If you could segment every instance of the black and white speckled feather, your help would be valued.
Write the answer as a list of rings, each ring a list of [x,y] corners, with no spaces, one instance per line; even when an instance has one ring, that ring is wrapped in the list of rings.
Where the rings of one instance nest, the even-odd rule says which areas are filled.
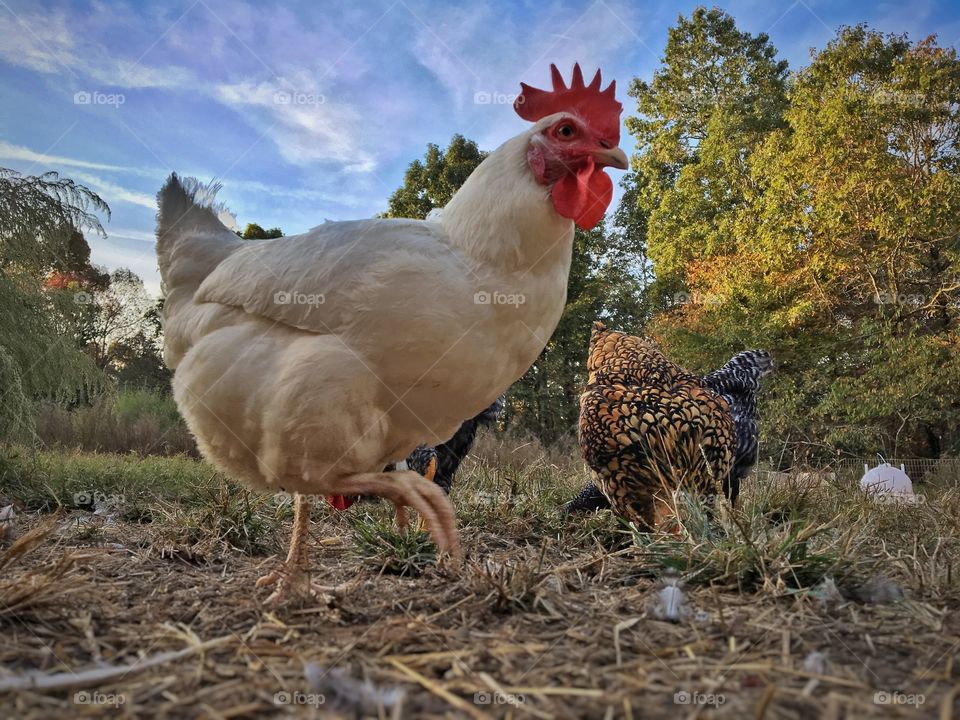
[[[763,350],[747,350],[737,354],[723,366],[703,378],[703,384],[727,400],[736,430],[736,445],[734,465],[728,478],[724,484],[724,490],[732,504],[737,498],[741,481],[756,462],[758,449],[758,419],[757,396],[762,378],[772,372],[775,365],[769,353]]]
[[[756,462],[758,446],[758,421],[757,396],[761,379],[772,372],[775,365],[769,353],[763,350],[748,350],[737,354],[723,366],[702,378],[702,384],[722,397],[729,406],[736,433],[736,444],[734,462],[730,472],[723,482],[723,490],[732,503],[736,501],[741,481]],[[592,482],[586,485],[577,496],[565,505],[564,512],[590,512],[609,507],[609,501]]]

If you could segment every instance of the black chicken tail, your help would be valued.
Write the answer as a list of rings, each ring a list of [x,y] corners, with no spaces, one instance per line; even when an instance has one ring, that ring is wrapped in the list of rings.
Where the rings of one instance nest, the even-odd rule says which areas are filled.
[[[436,447],[437,467],[434,482],[442,488],[449,495],[454,477],[462,461],[469,453],[475,441],[479,427],[492,425],[498,418],[502,412],[504,405],[504,396],[501,395],[487,408],[474,417],[465,421],[453,436],[442,444]]]
[[[565,505],[563,511],[565,514],[569,514],[585,512],[592,512],[610,507],[610,503],[604,494],[591,482],[584,486],[579,494]]]
[[[775,364],[769,352],[762,350],[748,350],[737,354],[723,366],[703,378],[704,385],[723,397],[729,405],[736,432],[736,447],[733,467],[729,476],[724,482],[724,491],[731,503],[735,503],[739,492],[740,483],[756,462],[758,450],[758,421],[757,396],[762,378],[774,371]]]

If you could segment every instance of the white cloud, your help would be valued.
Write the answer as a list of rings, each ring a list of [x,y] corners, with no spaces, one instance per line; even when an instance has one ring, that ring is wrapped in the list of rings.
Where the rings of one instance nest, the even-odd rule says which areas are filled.
[[[444,13],[423,18],[414,14],[416,30],[414,38],[413,52],[418,61],[426,69],[448,90],[458,111],[462,110],[465,104],[472,101],[475,91],[484,90],[485,76],[490,67],[487,62],[479,62],[475,52],[478,40],[485,44],[491,40],[485,30],[492,26],[493,20],[489,6],[472,8],[469,12],[463,6],[452,6]],[[500,24],[497,42],[503,42],[510,36]]]
[[[352,193],[345,193],[299,187],[290,187],[265,183],[254,180],[232,179],[228,178],[223,181],[224,190],[233,193],[266,196],[291,201],[310,203],[333,203],[350,207],[360,206],[365,202],[364,198]],[[205,177],[204,174],[197,177]]]
[[[616,1],[597,0],[572,10],[568,3],[557,2],[539,7],[531,25],[519,26],[508,16],[504,17],[491,8],[467,12],[453,5],[437,10],[423,20],[430,27],[418,26],[413,39],[413,53],[424,68],[432,74],[448,92],[455,107],[472,103],[476,92],[510,98],[519,91],[520,80],[539,87],[549,87],[549,65],[555,62],[568,80],[574,63],[579,62],[588,80],[599,66],[603,71],[604,85],[619,76],[618,96],[623,99],[627,83],[637,70],[622,72],[627,58],[634,50],[647,55],[644,25],[636,19],[636,8]],[[508,102],[468,107],[468,114],[475,122],[475,138],[484,148],[493,148],[518,131],[517,120]]]
[[[110,204],[114,202],[126,202],[152,209],[156,209],[156,200],[154,196],[126,188],[86,172],[72,172],[74,178],[90,186]]]
[[[44,73],[62,73],[64,69],[71,71],[71,67],[79,61],[74,51],[76,43],[63,14],[16,14],[11,11],[0,14],[0,35],[5,39],[0,45],[0,59],[9,63]]]
[[[36,152],[26,147],[12,144],[4,141],[0,141],[0,159],[15,160],[47,165],[63,165],[94,170],[120,172],[144,176],[152,176],[157,173],[149,169],[98,163],[62,156]]]
[[[132,228],[109,228],[107,231],[108,238],[116,238],[128,240],[133,240],[152,244],[156,242],[156,237],[154,233]]]
[[[127,166],[93,162],[77,158],[38,152],[27,147],[0,141],[0,160],[12,160],[42,166],[43,170],[65,166],[74,168],[156,179],[158,184],[169,175],[169,171],[161,168]],[[353,193],[310,188],[299,186],[291,187],[267,183],[257,180],[226,178],[223,182],[224,188],[234,194],[263,196],[291,201],[326,204],[333,203],[350,207],[358,207],[364,205],[365,199]],[[213,177],[212,172],[186,169],[179,174],[205,179]],[[93,182],[98,182],[101,187],[105,187],[105,181],[98,177]],[[143,200],[144,196],[140,195],[137,200]],[[83,177],[92,178],[96,176],[86,175]],[[75,171],[72,175],[79,177]]]
[[[82,69],[93,79],[108,85],[124,88],[170,88],[181,89],[195,86],[197,82],[193,74],[184,68],[175,66],[157,67],[150,67],[127,60],[110,58],[105,58],[100,64],[88,64]]]
[[[67,74],[74,80],[92,80],[109,87],[136,88],[181,87],[194,83],[193,74],[185,68],[172,66],[160,68],[147,66],[135,61],[114,56],[103,46],[85,38],[82,30],[62,12],[35,11],[28,13],[3,12],[0,16],[0,36],[5,39],[0,45],[0,60],[46,74]]]
[[[318,81],[308,73],[302,73],[289,80],[283,78],[267,81],[218,84],[215,89],[215,96],[226,105],[253,118],[255,123],[266,131],[277,145],[282,156],[292,164],[303,165],[319,162],[341,163],[345,171],[371,171],[375,165],[373,156],[363,148],[360,132],[363,125],[361,116],[352,108],[327,97]]]

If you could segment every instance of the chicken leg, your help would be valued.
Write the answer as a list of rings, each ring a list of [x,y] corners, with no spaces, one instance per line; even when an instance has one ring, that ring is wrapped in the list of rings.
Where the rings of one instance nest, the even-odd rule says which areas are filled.
[[[430,460],[429,464],[425,470],[423,477],[427,480],[434,484],[435,477],[438,465],[437,458],[435,455]],[[416,531],[419,533],[423,532],[428,529],[423,515],[420,515],[416,527]]]
[[[438,548],[458,558],[461,553],[454,511],[444,492],[431,481],[413,471],[366,473],[345,477],[326,490],[332,494],[371,495],[386,497],[395,505],[397,526],[403,527],[406,523],[406,507],[413,507],[425,521]],[[275,604],[293,595],[322,593],[331,589],[311,582],[309,578],[310,567],[306,544],[312,502],[308,496],[298,493],[295,500],[293,529],[287,558],[282,568],[260,578],[256,583],[257,587],[277,584],[277,588],[267,599],[267,604]]]
[[[276,585],[276,589],[266,600],[266,604],[276,604],[291,596],[303,596],[305,588],[308,594],[315,594],[322,589],[314,585],[309,578],[310,567],[306,543],[309,535],[308,530],[312,501],[308,496],[299,493],[295,494],[293,528],[287,558],[282,568],[274,571],[258,579],[255,587]]]

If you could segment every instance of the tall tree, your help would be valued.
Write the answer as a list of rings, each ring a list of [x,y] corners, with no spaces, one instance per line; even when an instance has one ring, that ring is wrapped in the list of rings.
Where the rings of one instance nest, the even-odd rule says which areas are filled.
[[[960,302],[960,68],[955,49],[939,48],[932,37],[912,45],[905,36],[885,35],[860,26],[845,29],[795,77],[786,131],[772,134],[758,160],[755,174],[760,189],[754,244],[771,281],[781,286],[776,333],[786,327],[805,336],[804,344],[790,349],[807,369],[797,376],[807,382],[795,398],[809,409],[810,428],[829,444],[858,451],[876,450],[933,456],[960,450],[960,350],[957,331]],[[785,405],[780,420],[785,431],[793,425],[792,405]],[[833,377],[819,377],[817,365],[830,366]]]
[[[958,359],[960,188],[958,148],[960,67],[954,50],[938,47],[932,38],[912,45],[905,37],[885,35],[861,27],[847,28],[792,79],[788,95],[775,83],[767,85],[755,107],[783,109],[768,115],[747,112],[747,125],[736,107],[717,112],[711,105],[691,127],[706,128],[669,182],[656,186],[643,198],[651,208],[649,242],[658,282],[667,285],[662,310],[652,327],[678,359],[702,370],[747,345],[769,347],[781,364],[767,399],[765,427],[800,456],[881,451],[930,455],[960,451],[960,366]],[[659,129],[669,139],[675,132],[668,120]],[[641,158],[641,167],[654,166],[654,158]],[[676,247],[670,247],[667,232],[675,233]],[[652,153],[659,137],[642,152]]]
[[[103,233],[97,212],[109,215],[109,207],[96,193],[54,173],[37,176],[24,176],[12,170],[0,168],[0,394],[0,440],[30,432],[31,400],[39,396],[72,399],[98,388],[104,380],[93,363],[73,342],[59,334],[56,320],[58,308],[44,287],[53,274],[69,273],[62,281],[65,286],[72,282],[78,291],[87,280],[84,275],[90,252],[80,233],[84,230]]]
[[[407,168],[402,186],[391,195],[386,217],[426,218],[431,210],[445,206],[487,154],[479,149],[475,142],[458,134],[454,136],[445,150],[434,144],[429,144],[423,161],[415,159]]]
[[[627,128],[636,138],[638,154],[634,157],[636,201],[649,216],[647,236],[650,257],[656,265],[657,287],[665,303],[683,289],[685,267],[696,258],[731,251],[732,229],[749,193],[749,156],[767,133],[782,125],[786,101],[786,62],[776,59],[776,50],[765,34],[754,36],[738,30],[732,17],[717,9],[698,8],[689,19],[682,16],[669,32],[662,67],[655,72],[651,83],[635,78],[627,94],[636,98],[638,115],[626,119]]]

